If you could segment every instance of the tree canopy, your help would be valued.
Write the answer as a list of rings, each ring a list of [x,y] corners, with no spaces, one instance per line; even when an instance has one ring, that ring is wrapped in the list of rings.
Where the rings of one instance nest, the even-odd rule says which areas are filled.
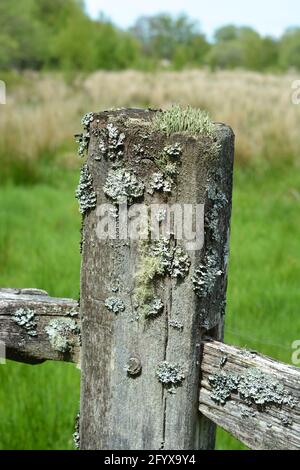
[[[300,69],[300,27],[287,30],[281,38],[263,37],[251,27],[230,25],[221,26],[215,33],[213,39],[210,43],[202,32],[198,22],[183,14],[175,16],[166,13],[140,17],[128,31],[121,30],[102,14],[97,20],[89,18],[85,10],[83,0],[0,0],[0,70],[15,69],[54,69],[92,71],[98,69],[116,70],[130,68],[151,69],[163,67],[178,69],[193,67],[209,66],[214,69],[223,69],[242,68],[261,71],[284,70],[291,68]]]

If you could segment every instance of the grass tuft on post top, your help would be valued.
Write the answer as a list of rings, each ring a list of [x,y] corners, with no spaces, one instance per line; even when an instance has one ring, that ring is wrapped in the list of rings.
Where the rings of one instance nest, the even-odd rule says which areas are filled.
[[[205,135],[212,137],[214,133],[214,126],[207,112],[198,108],[194,108],[190,106],[182,107],[177,104],[167,110],[157,114],[153,121],[153,125],[154,129],[165,133],[169,136],[175,133],[185,133],[194,136],[201,135]]]

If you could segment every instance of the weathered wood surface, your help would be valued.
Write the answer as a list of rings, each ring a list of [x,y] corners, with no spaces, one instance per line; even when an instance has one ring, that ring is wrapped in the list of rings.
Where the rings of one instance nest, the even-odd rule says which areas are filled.
[[[174,134],[170,137],[163,133],[150,131],[150,122],[154,115],[153,111],[121,110],[93,114],[89,128],[89,151],[81,187],[78,192],[82,210],[90,205],[84,216],[83,224],[81,286],[82,358],[80,433],[81,449],[205,449],[214,447],[215,426],[198,413],[200,341],[203,333],[209,331],[216,339],[222,339],[226,284],[231,203],[233,150],[233,133],[227,126],[216,124],[217,140],[221,148],[212,159],[204,137],[195,138],[182,134]],[[137,272],[144,267],[139,242],[130,240],[102,240],[96,235],[101,205],[112,201],[103,193],[108,184],[108,174],[115,167],[127,171],[145,185],[144,194],[133,202],[156,203],[175,203],[205,204],[206,228],[204,248],[200,251],[189,252],[190,266],[188,274],[179,281],[169,275],[154,278],[155,297],[163,300],[163,311],[154,318],[148,318],[135,307],[134,293],[136,288]],[[176,184],[171,194],[155,191],[152,196],[146,189],[152,174],[158,171],[155,161],[166,146],[177,144],[183,149]],[[208,294],[197,296],[193,288],[193,276],[201,263],[212,279]],[[159,367],[179,365],[177,387],[163,386],[157,374]],[[123,307],[117,312],[110,311],[105,304],[112,299]],[[215,250],[218,266],[209,266],[208,257]],[[93,210],[95,196],[98,202]]]
[[[80,325],[78,317],[79,309],[78,303],[74,300],[49,297],[46,292],[36,289],[0,289],[0,341],[5,344],[7,359],[34,364],[49,360],[61,360],[71,362],[78,362],[80,347],[79,333]]]
[[[202,413],[252,449],[300,449],[300,369],[275,361],[270,358],[232,346],[213,341],[204,343],[201,370],[202,377],[200,388],[199,408]],[[223,377],[242,376],[241,389],[232,392],[224,404],[218,403],[218,391],[214,388],[220,377],[220,372]],[[246,377],[247,389],[251,403],[250,407],[245,401],[243,377]],[[277,396],[273,397],[272,386]],[[226,388],[223,381],[222,391]],[[280,404],[281,400],[287,403]],[[284,388],[280,392],[280,386]]]

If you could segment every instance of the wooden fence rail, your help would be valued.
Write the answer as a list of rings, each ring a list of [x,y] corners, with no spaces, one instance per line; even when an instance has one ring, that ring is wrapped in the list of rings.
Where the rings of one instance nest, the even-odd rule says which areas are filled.
[[[201,365],[201,380],[199,402],[199,411],[252,449],[300,449],[300,369],[279,362],[252,351],[243,350],[236,347],[213,341],[204,343]]]
[[[78,302],[70,299],[64,299],[52,298],[44,291],[36,289],[0,289],[0,339],[5,345],[7,358],[21,362],[32,363],[40,363],[46,360],[62,360],[75,363],[79,360],[80,340],[79,332],[80,328],[78,316],[79,312]]]

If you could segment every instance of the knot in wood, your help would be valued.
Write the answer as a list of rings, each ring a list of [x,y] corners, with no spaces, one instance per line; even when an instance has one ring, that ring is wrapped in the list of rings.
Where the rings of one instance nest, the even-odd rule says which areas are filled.
[[[138,376],[141,373],[142,367],[140,359],[138,357],[132,356],[129,360],[126,368],[128,375],[134,377],[134,376]]]

